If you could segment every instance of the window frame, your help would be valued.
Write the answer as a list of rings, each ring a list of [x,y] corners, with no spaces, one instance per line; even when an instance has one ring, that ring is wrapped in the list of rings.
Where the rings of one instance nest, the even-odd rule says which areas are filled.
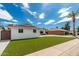
[[[23,33],[25,31],[21,28],[19,28],[18,31],[18,33]]]
[[[37,33],[37,30],[35,29],[33,29],[33,33]]]

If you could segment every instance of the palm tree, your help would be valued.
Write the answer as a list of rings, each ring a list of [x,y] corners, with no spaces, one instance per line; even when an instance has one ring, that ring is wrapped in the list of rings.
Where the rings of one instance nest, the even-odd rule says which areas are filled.
[[[79,16],[79,11],[77,10],[75,11],[71,11],[68,15],[67,17],[70,18],[72,18],[73,26],[73,35],[76,36],[75,31],[75,21],[77,16]]]

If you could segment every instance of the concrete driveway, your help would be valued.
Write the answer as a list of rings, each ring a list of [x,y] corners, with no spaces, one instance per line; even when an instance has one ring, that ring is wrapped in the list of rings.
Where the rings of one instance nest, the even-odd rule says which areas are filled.
[[[30,54],[26,55],[27,56],[79,56],[79,39],[75,39],[70,41],[69,41],[55,46],[44,49]]]
[[[9,44],[10,40],[1,40],[0,43],[0,56],[2,54],[4,50],[7,46]]]

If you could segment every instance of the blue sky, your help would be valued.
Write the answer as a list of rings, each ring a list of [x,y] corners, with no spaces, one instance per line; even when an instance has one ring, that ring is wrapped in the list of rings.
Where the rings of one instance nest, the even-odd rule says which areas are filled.
[[[54,28],[59,27],[60,28],[64,26],[67,21],[71,22],[70,23],[71,28],[72,30],[72,21],[71,20],[73,19],[65,17],[69,14],[69,11],[74,10],[75,10],[79,9],[79,4],[75,3],[77,4],[73,3],[74,4],[70,3],[43,3],[45,4],[41,3],[2,3],[4,4],[0,4],[0,25],[8,26],[6,25],[11,24],[31,24],[38,27],[43,28]],[[79,26],[79,19],[78,21],[79,17],[78,15],[76,18],[76,27]]]

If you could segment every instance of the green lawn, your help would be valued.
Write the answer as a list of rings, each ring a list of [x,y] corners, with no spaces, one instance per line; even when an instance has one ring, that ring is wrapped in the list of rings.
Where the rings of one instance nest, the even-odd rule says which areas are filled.
[[[71,37],[41,37],[39,38],[30,39],[22,40],[12,40],[6,48],[3,53],[2,56],[20,56],[24,55],[35,52],[36,51],[50,47],[67,41],[74,39]]]

